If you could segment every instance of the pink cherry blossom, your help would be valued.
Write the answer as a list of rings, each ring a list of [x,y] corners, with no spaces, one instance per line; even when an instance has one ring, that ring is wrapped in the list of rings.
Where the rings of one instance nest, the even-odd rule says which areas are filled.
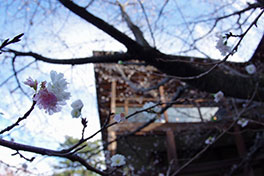
[[[24,83],[24,84],[29,86],[35,89],[36,91],[38,83],[36,79],[35,82],[30,76]]]
[[[57,98],[54,94],[50,92],[45,88],[45,89],[38,90],[40,91],[34,96],[33,100],[37,102],[36,103],[40,109],[45,109],[45,112],[50,114],[51,116],[54,112],[58,112],[62,109],[61,108],[58,103]]]
[[[126,116],[122,113],[118,114],[115,114],[114,116],[114,120],[118,123],[122,122],[126,120],[125,117]]]
[[[38,90],[38,83],[35,79],[35,82],[30,76],[24,83],[27,85],[33,88],[36,92],[36,93],[33,98],[33,100],[37,102],[36,103],[40,109],[44,109],[46,113],[50,115],[61,110],[61,106],[66,104],[66,102],[64,102],[70,98],[70,94],[67,90],[67,84],[68,84],[62,73],[57,73],[56,71],[52,71],[50,72],[51,82],[47,83],[46,81],[41,82]]]

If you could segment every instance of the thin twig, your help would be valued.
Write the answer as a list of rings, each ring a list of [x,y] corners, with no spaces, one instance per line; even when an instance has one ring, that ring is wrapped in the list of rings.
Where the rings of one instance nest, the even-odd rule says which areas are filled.
[[[33,110],[36,103],[34,100],[33,103],[30,109],[25,113],[23,117],[19,117],[15,123],[7,127],[0,132],[0,134],[4,134],[2,133],[9,131],[15,127],[16,126],[18,126],[21,121],[26,119],[30,114]]]
[[[141,8],[143,12],[145,19],[147,23],[150,34],[153,42],[153,46],[156,47],[156,44],[154,34],[151,27],[148,17],[148,16],[144,7],[143,2],[142,4],[141,0],[137,0],[140,5]]]
[[[256,95],[258,87],[258,83],[255,88],[255,90],[252,95],[250,99],[243,109],[239,112],[234,120],[227,129],[223,130],[223,132],[218,135],[213,142],[205,147],[193,157],[187,162],[174,172],[171,176],[175,176],[179,173],[189,165],[195,160],[201,156],[205,151],[217,141],[233,127],[236,123],[239,118],[246,110],[249,105],[250,104],[251,104],[253,100]]]
[[[221,64],[227,61],[227,59],[237,51],[240,44],[246,35],[252,27],[256,25],[258,20],[262,15],[264,12],[264,10],[261,11],[261,12],[250,25],[247,29],[242,35],[241,33],[241,36],[239,40],[235,46],[223,59],[224,60],[219,61],[209,69],[206,71],[194,76],[184,77],[174,76],[168,75],[168,77],[175,78],[181,80],[189,80],[198,79],[210,73],[211,72],[217,67]],[[165,60],[160,58],[157,60],[163,60],[163,61]]]

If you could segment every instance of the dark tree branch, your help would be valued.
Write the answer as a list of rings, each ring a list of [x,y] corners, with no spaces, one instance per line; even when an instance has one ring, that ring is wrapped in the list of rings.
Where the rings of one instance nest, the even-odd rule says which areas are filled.
[[[27,161],[32,162],[35,158],[36,157],[29,158],[31,159],[27,158],[18,151],[16,153],[12,154],[12,156],[19,155],[19,156]]]
[[[90,63],[118,63],[119,60],[124,60],[122,61],[134,59],[134,57],[127,53],[123,53],[110,55],[100,56],[95,56],[82,58],[66,59],[61,59],[49,58],[33,52],[23,52],[10,49],[7,50],[3,52],[8,52],[13,53],[17,56],[30,56],[34,58],[38,61],[42,61],[48,63],[54,64],[71,65],[78,65]]]
[[[219,65],[227,61],[230,55],[237,50],[240,44],[244,37],[251,28],[256,25],[258,20],[264,12],[262,11],[253,21],[245,31],[241,36],[240,34],[240,39],[237,43],[231,52],[221,61],[216,62],[214,65],[209,67],[205,65],[196,65],[190,62],[182,61],[187,57],[177,56],[172,56],[164,54],[153,48],[144,48],[138,52],[132,54],[128,53],[94,57],[71,59],[59,59],[61,60],[47,58],[35,53],[29,52],[21,52],[12,50],[8,50],[8,52],[13,52],[17,56],[31,56],[38,60],[41,60],[45,62],[59,64],[70,64],[101,63],[116,63],[120,60],[127,60],[136,59],[140,61],[145,61],[146,64],[154,66],[162,72],[166,74],[175,78],[181,79],[192,86],[201,90],[211,93],[215,93],[221,90],[225,95],[237,98],[246,99],[254,92],[254,85],[259,81],[258,93],[254,100],[264,101],[264,78],[254,74],[254,77],[242,77],[238,75],[227,73],[223,70],[217,69]],[[90,15],[86,10],[80,7],[76,5],[72,5],[72,1],[64,0],[64,2],[69,5],[76,10],[81,9],[81,13]]]
[[[42,155],[45,155],[59,157],[66,158],[72,161],[73,162],[78,162],[83,165],[86,169],[94,172],[103,176],[109,175],[91,166],[82,158],[75,154],[67,153],[69,154],[64,154],[59,151],[43,148],[31,146],[9,141],[2,139],[0,139],[0,146],[2,146],[18,151],[25,151],[34,153]]]
[[[176,75],[172,77],[175,78],[179,77],[184,79],[186,77],[195,77],[198,75],[204,74],[196,79],[183,80],[183,81],[196,88],[200,90],[205,91],[211,93],[215,93],[221,90],[226,96],[234,97],[244,99],[248,99],[254,90],[255,84],[260,81],[260,85],[258,88],[258,93],[254,100],[264,101],[264,78],[262,78],[257,75],[253,77],[247,76],[249,77],[242,77],[238,75],[231,74],[219,69],[212,69],[207,66],[196,66],[193,64],[182,62],[178,62],[172,63],[160,60],[160,61],[155,62],[151,63],[162,72],[168,75]],[[178,58],[174,56],[166,56],[161,57],[169,59],[172,58]],[[208,72],[209,69],[211,69],[209,73]]]
[[[198,20],[194,23],[206,22],[207,21],[213,20],[215,21],[213,25],[208,31],[207,33],[202,36],[196,39],[196,41],[197,41],[203,38],[211,33],[215,28],[219,22],[220,21],[224,19],[226,19],[230,17],[232,17],[236,15],[240,17],[242,14],[250,10],[254,10],[261,7],[258,3],[253,3],[255,4],[249,4],[249,6],[244,9],[231,13],[230,14],[215,18],[212,18],[204,20]]]
[[[14,76],[16,75],[14,74],[17,74],[24,70],[34,63],[36,62],[34,61],[31,62],[20,69],[18,70],[3,81],[0,85],[0,87],[1,87],[5,84]]]
[[[253,77],[247,77],[228,73],[222,70],[217,67],[222,61],[213,62],[209,59],[201,59],[210,63],[217,63],[212,67],[208,64],[198,64],[190,62],[190,58],[182,56],[176,56],[163,54],[155,50],[149,50],[142,53],[138,53],[138,56],[133,56],[127,53],[110,55],[104,56],[97,56],[84,58],[68,59],[53,59],[45,57],[35,53],[29,52],[21,52],[13,50],[8,50],[8,52],[13,52],[17,56],[29,56],[33,57],[37,60],[43,61],[48,63],[63,64],[69,64],[74,65],[92,63],[116,63],[120,60],[129,60],[136,59],[145,61],[148,65],[153,65],[162,72],[173,78],[181,78],[187,83],[194,87],[207,92],[211,93],[215,93],[221,90],[227,96],[244,99],[247,99],[254,90],[254,86],[258,80],[261,83],[258,89],[258,93],[254,100],[264,101],[264,78],[260,77],[257,74]],[[231,63],[240,67],[244,65],[238,63]],[[192,58],[198,60],[201,58]],[[188,77],[193,78],[188,80]]]
[[[17,72],[15,68],[15,61],[16,57],[15,55],[12,59],[12,69],[14,74],[15,80],[16,78],[17,88],[15,90],[19,88],[23,94],[27,96],[29,99],[30,97],[24,90],[21,86],[19,79],[17,75]],[[13,90],[12,92],[14,92]]]
[[[141,8],[143,12],[145,19],[147,23],[150,34],[153,42],[153,46],[156,47],[156,44],[154,34],[151,27],[150,22],[148,18],[148,16],[144,6],[142,2],[140,1],[142,0],[137,0],[140,5]]]
[[[155,21],[155,25],[156,27],[159,20],[163,14],[163,12],[165,8],[169,1],[170,0],[165,0],[165,1],[160,10],[157,18]]]
[[[13,43],[19,42],[21,39],[20,38],[25,34],[21,33],[23,34],[20,34],[16,36],[11,40],[7,39],[0,45],[0,51],[5,47],[8,45],[12,44]],[[0,53],[1,55],[1,51]]]
[[[185,87],[179,87],[171,99],[170,102],[164,103],[158,103],[148,108],[136,111],[133,113],[127,116],[126,115],[126,119],[132,118],[135,115],[139,113],[141,113],[149,110],[159,105],[165,104],[166,106],[162,108],[160,112],[157,113],[162,114],[167,110],[167,109],[171,107],[182,94],[188,86],[183,86]],[[156,119],[157,121],[158,116],[155,116],[155,117],[151,119],[147,122],[140,126],[136,129],[130,132],[128,132],[120,136],[119,136],[115,139],[104,144],[103,146],[103,150],[106,150],[108,145],[110,145],[110,144],[126,137],[134,134],[149,126],[151,124],[155,122]],[[108,128],[109,127],[113,125],[117,123],[115,122],[116,123],[109,124]]]
[[[71,148],[61,150],[60,152],[65,154],[70,152],[78,147],[83,143],[88,140],[91,139],[99,133],[108,128],[117,124],[117,122],[114,122],[109,124],[105,123],[102,128],[90,136],[89,137],[80,139],[77,143],[70,147]],[[179,87],[172,98],[170,102],[164,104],[166,105],[166,106],[162,108],[160,112],[157,113],[161,114],[164,113],[167,109],[173,105],[174,103],[181,95],[188,86],[184,86],[186,87]],[[131,135],[141,130],[149,125],[154,122],[157,118],[157,116],[155,117],[132,132],[128,133],[123,136],[122,137]],[[165,103],[159,103],[155,105],[141,110],[136,111],[133,113],[125,117],[127,119],[131,118],[137,114],[147,111],[159,105],[163,104]],[[112,141],[106,144],[107,145],[115,141]],[[109,117],[109,119],[112,114],[110,112]]]
[[[243,109],[237,113],[233,121],[228,127],[227,129],[223,129],[223,131],[216,137],[214,141],[205,147],[193,157],[179,168],[174,172],[170,175],[172,176],[175,176],[188,166],[195,160],[201,156],[205,151],[217,141],[225,135],[236,123],[243,113],[247,111],[247,109],[252,102],[257,93],[257,89],[259,85],[257,82],[254,87],[254,91],[249,99],[249,100]]]
[[[108,24],[108,23],[97,17],[88,12],[85,8],[79,6],[72,1],[70,0],[60,0],[58,1],[71,11],[83,19],[92,24],[106,33],[124,45],[125,45],[129,52],[141,52],[143,48],[139,44],[117,29],[111,25]]]
[[[142,32],[139,27],[134,24],[128,15],[125,11],[125,10],[122,4],[121,4],[117,1],[118,4],[120,8],[122,15],[122,16],[130,30],[132,31],[135,37],[137,42],[142,46],[146,46],[149,47],[149,45],[147,41],[146,41]]]

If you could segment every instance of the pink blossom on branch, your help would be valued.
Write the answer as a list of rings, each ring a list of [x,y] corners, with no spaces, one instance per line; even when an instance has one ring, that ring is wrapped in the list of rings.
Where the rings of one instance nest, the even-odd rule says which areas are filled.
[[[33,100],[37,102],[36,103],[40,109],[45,109],[45,112],[50,114],[51,116],[54,112],[58,112],[62,109],[60,108],[62,107],[58,106],[58,102],[56,96],[52,93],[47,91],[46,87],[45,89],[41,89],[34,97]]]
[[[40,109],[44,109],[46,113],[50,115],[61,110],[61,105],[65,105],[66,103],[65,101],[69,99],[70,97],[70,93],[66,91],[68,82],[67,84],[66,80],[61,72],[59,75],[56,71],[52,71],[50,72],[51,82],[47,84],[46,81],[41,82],[40,87],[38,92],[37,89],[38,84],[37,81],[33,81],[33,79],[29,77],[24,83],[29,86],[34,88],[34,89],[37,93],[34,95],[33,100],[37,102],[36,103]]]
[[[229,46],[227,46],[227,40],[225,40],[226,38],[218,34],[216,37],[218,38],[217,42],[216,47],[220,52],[222,56],[226,56],[227,54],[232,52],[232,48]]]
[[[114,116],[114,120],[118,123],[122,122],[126,120],[125,115],[124,113],[119,113],[121,114],[115,114]]]
[[[51,81],[53,82],[49,83],[48,82],[47,90],[55,94],[59,102],[64,102],[70,98],[70,93],[65,91],[67,88],[67,83],[65,78],[62,78],[65,76],[61,73],[58,74],[56,71],[51,71],[50,73]],[[64,104],[66,104],[65,102]]]
[[[35,90],[37,90],[38,83],[36,79],[35,82],[30,76],[24,83],[24,84],[29,86],[30,87],[31,87]]]

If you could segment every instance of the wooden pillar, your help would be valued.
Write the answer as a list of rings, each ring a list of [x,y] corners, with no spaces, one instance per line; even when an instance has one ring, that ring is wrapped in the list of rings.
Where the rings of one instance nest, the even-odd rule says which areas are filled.
[[[115,154],[116,153],[117,143],[118,142],[112,142],[112,143],[108,145],[108,151],[110,151],[111,155],[111,156]],[[116,139],[116,132],[111,130],[108,130],[108,142],[110,142]],[[111,128],[112,127],[108,128],[111,129]]]
[[[167,103],[166,102],[166,101],[164,93],[164,87],[162,86],[159,87],[160,98],[162,103]],[[168,116],[167,111],[164,111],[163,116],[164,114],[165,121],[168,122]],[[162,105],[162,107],[165,107],[167,105],[163,104]]]
[[[172,164],[172,169],[174,169],[178,168],[178,163],[177,152],[175,138],[174,134],[172,129],[168,129],[166,132],[167,148],[167,153],[168,163],[171,164]],[[161,101],[163,103],[167,102],[164,94],[164,87],[160,85],[159,90]],[[166,111],[163,113],[166,123],[168,123],[169,122],[168,117],[168,115]],[[163,104],[162,107],[164,107],[167,105]]]
[[[178,168],[178,163],[177,152],[175,140],[174,134],[172,129],[168,129],[166,132],[167,147],[167,151],[168,163],[171,164],[172,164],[172,169],[174,169]]]
[[[128,109],[129,99],[125,99],[124,106],[125,115],[127,116],[128,114]]]
[[[238,125],[236,123],[234,126],[235,140],[238,153],[240,157],[241,158],[245,157],[247,153],[247,151],[244,140],[241,134],[239,133],[241,133]],[[249,166],[245,166],[247,167],[244,167],[243,175],[246,176],[254,176],[254,174],[253,169]]]
[[[110,109],[111,107],[111,112],[114,113],[116,112],[115,107],[116,109],[116,80],[113,80],[111,84],[111,103],[110,107],[111,105]]]
[[[110,108],[112,113],[115,113],[116,111],[116,80],[113,80],[111,84],[111,101]],[[106,130],[108,130],[108,142],[112,141],[116,139],[116,133],[113,129],[113,128],[110,127]],[[114,155],[116,151],[117,144],[116,142],[112,142],[112,143],[108,145],[108,149],[111,153],[111,155]],[[110,119],[110,121],[113,121],[113,119]]]

